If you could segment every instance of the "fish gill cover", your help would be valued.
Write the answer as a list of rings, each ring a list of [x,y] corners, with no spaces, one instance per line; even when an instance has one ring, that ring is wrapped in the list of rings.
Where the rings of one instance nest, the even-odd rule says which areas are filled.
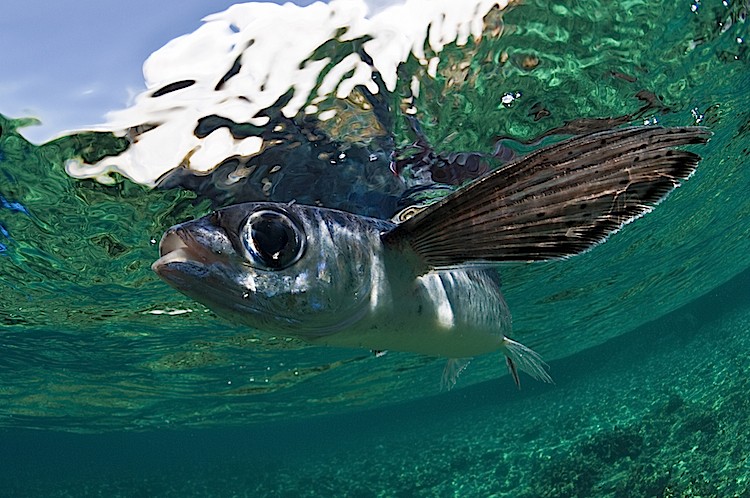
[[[377,358],[365,352],[310,347],[221,321],[201,306],[173,292],[149,271],[164,229],[247,197],[344,207],[363,214],[390,214],[404,194],[433,195],[418,190],[424,172],[414,164],[464,165],[428,172],[444,181],[446,192],[486,167],[474,152],[497,161],[551,143],[550,131],[573,133],[619,123],[709,126],[715,134],[710,144],[695,151],[705,157],[695,175],[656,210],[593,251],[566,261],[503,266],[503,287],[514,317],[513,336],[551,361],[606,341],[685,304],[747,268],[750,240],[747,156],[750,130],[747,97],[748,75],[747,26],[741,4],[635,5],[592,1],[570,7],[542,0],[497,8],[494,2],[410,2],[367,18],[363,3],[341,2],[305,7],[241,4],[209,18],[201,29],[167,44],[145,64],[148,89],[131,108],[113,113],[107,125],[65,135],[39,147],[26,142],[17,129],[32,122],[0,118],[0,310],[4,354],[0,358],[4,425],[88,431],[248,423],[355,409],[436,394],[444,360],[394,353]],[[502,366],[496,356],[475,359],[462,376],[459,387],[498,377]]]

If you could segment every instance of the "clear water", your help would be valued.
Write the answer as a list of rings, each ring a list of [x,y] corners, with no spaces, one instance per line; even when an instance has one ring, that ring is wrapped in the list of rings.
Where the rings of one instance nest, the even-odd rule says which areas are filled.
[[[504,288],[514,316],[514,335],[548,359],[555,386],[527,383],[517,392],[496,357],[476,358],[450,394],[437,391],[444,360],[392,353],[378,359],[365,351],[314,348],[227,324],[159,282],[149,269],[162,231],[174,223],[207,213],[212,203],[185,189],[153,190],[118,176],[114,186],[70,178],[64,170],[66,159],[79,156],[90,162],[120,153],[125,144],[108,133],[78,133],[37,147],[14,131],[22,122],[0,117],[0,443],[0,495],[22,496],[748,496],[747,390],[750,277],[750,209],[748,155],[750,144],[750,61],[746,4],[739,2],[570,2],[531,1],[488,15],[482,40],[444,48],[434,79],[412,58],[402,66],[394,99],[405,93],[413,74],[421,81],[415,104],[425,134],[438,151],[491,151],[498,136],[526,142],[573,119],[635,114],[645,103],[635,95],[647,91],[659,102],[632,121],[707,125],[715,132],[696,174],[656,209],[593,251],[563,262],[503,267]],[[396,109],[391,130],[398,147],[405,147],[415,139]],[[336,53],[342,46],[332,42],[319,49]]]

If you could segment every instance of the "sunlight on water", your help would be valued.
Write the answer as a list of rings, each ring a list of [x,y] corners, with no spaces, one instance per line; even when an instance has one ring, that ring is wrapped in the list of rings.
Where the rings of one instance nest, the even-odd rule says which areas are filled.
[[[166,172],[179,166],[202,172],[212,170],[228,157],[256,155],[264,145],[260,132],[269,124],[268,108],[276,106],[284,117],[293,118],[299,114],[316,115],[322,121],[341,120],[338,100],[349,98],[355,88],[361,86],[371,93],[378,93],[381,85],[390,92],[396,90],[399,66],[410,59],[435,69],[440,61],[439,54],[446,45],[466,46],[470,36],[477,40],[482,34],[483,18],[490,9],[504,6],[506,2],[479,0],[464,2],[412,0],[405,4],[392,6],[367,19],[367,6],[362,1],[333,1],[329,4],[318,3],[302,8],[289,3],[284,5],[256,3],[237,4],[224,12],[208,16],[202,26],[191,34],[175,39],[150,56],[143,66],[148,90],[137,98],[134,107],[111,113],[109,122],[96,130],[130,136],[132,144],[125,153],[90,164],[69,163],[68,172],[78,178],[95,177],[104,182],[112,182],[104,177],[112,171],[123,174],[136,182],[151,186]],[[209,117],[227,123],[247,123],[257,130],[237,136],[229,125],[202,132],[199,124]]]

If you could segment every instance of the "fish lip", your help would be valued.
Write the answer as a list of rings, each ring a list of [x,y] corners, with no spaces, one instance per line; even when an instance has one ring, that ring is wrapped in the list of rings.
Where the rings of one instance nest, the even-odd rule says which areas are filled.
[[[219,260],[217,256],[211,251],[195,240],[189,231],[181,228],[172,228],[164,234],[159,244],[159,252],[160,256],[151,266],[152,270],[161,276],[172,266],[176,263],[187,263],[199,266],[207,266]]]

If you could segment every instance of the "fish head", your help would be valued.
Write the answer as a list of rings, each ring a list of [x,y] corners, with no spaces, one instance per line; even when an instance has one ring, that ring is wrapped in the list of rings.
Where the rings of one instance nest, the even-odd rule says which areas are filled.
[[[172,227],[163,236],[159,246],[160,257],[152,266],[153,270],[171,286],[233,322],[245,324],[268,333],[301,338],[314,338],[336,333],[359,318],[375,305],[385,291],[380,232],[391,224],[338,211],[310,206],[276,203],[244,203],[219,210],[208,216]]]

